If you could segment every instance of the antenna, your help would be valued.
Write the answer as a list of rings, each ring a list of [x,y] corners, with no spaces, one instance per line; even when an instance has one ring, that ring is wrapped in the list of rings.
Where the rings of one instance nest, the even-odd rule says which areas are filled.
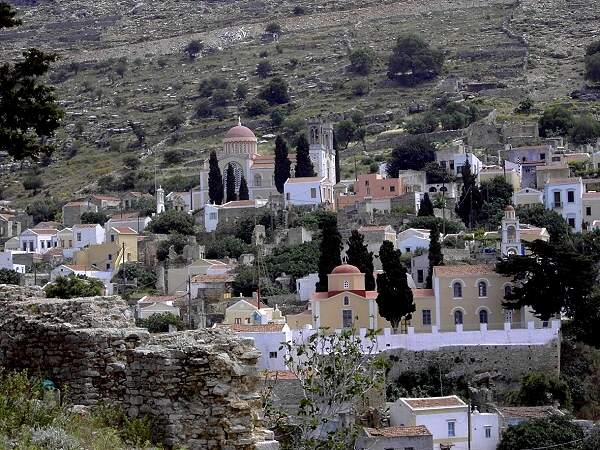
[[[238,126],[241,126],[241,116],[238,116]]]

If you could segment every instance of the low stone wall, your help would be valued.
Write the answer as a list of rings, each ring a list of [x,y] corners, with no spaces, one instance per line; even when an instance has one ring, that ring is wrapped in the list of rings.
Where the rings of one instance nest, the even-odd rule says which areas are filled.
[[[191,449],[229,449],[242,450],[278,448],[271,432],[260,428],[261,409],[259,376],[256,365],[259,354],[248,339],[242,339],[225,330],[198,330],[178,333],[151,335],[144,329],[136,328],[127,305],[120,297],[100,297],[65,300],[42,298],[43,291],[26,288],[0,286],[0,365],[10,369],[24,369],[55,382],[72,403],[87,405],[109,402],[122,406],[130,417],[150,416],[155,424],[155,437],[170,446],[182,444]]]

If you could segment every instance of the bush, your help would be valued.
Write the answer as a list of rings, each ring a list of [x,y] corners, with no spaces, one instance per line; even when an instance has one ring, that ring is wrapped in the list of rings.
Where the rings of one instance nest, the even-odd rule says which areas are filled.
[[[89,211],[83,213],[80,218],[81,224],[98,224],[102,226],[107,222],[109,218],[107,214],[101,211],[97,212]]]
[[[427,163],[433,162],[435,158],[435,147],[430,141],[423,137],[414,137],[393,150],[391,155],[387,163],[387,172],[390,177],[398,177],[399,170],[421,170],[425,167]]]
[[[563,105],[556,105],[545,110],[539,120],[540,135],[543,137],[562,136],[566,135],[573,126],[574,124],[574,117],[570,109]]]
[[[270,115],[271,123],[273,127],[279,127],[283,124],[285,119],[287,115],[285,110],[281,108],[277,108],[272,111]]]
[[[268,61],[260,61],[256,67],[256,71],[257,75],[261,78],[267,78],[272,71],[273,69],[271,63]]]
[[[157,249],[157,259],[160,261],[164,261],[168,259],[171,247],[172,247],[174,252],[178,255],[182,255],[185,245],[189,244],[188,243],[188,238],[184,235],[177,233],[169,235],[169,239],[165,240],[159,242]]]
[[[265,30],[267,33],[276,34],[280,34],[282,29],[281,28],[280,24],[279,24],[275,22],[271,22],[273,23],[269,23],[266,27]]]
[[[263,90],[259,93],[259,97],[267,101],[271,105],[288,103],[290,100],[287,82],[283,79],[279,77],[276,77],[271,80]]]
[[[590,56],[586,56],[585,61],[586,68],[585,77],[588,80],[595,82],[600,82],[600,53],[596,53]]]
[[[595,144],[600,135],[600,123],[588,114],[574,119],[574,125],[569,131],[570,138],[574,143],[579,145],[588,144]]]
[[[19,285],[20,283],[20,277],[19,273],[14,270],[4,268],[0,268],[0,284],[4,284]]]
[[[406,123],[404,127],[409,134],[421,134],[434,132],[438,126],[438,119],[433,113],[429,112],[421,117],[415,117],[411,119]]]
[[[230,100],[231,98],[231,93],[229,89],[217,89],[213,91],[212,98],[212,104],[215,106],[226,106]]]
[[[183,160],[183,155],[181,151],[179,150],[174,149],[170,149],[165,152],[163,156],[163,161],[166,166],[169,166],[181,163]]]
[[[534,106],[534,102],[531,98],[527,97],[520,102],[518,106],[515,110],[516,113],[528,114],[532,112]]]
[[[351,83],[350,89],[354,96],[359,96],[357,97],[363,96],[369,93],[369,85],[368,81],[364,80],[356,80]]]
[[[441,73],[444,62],[444,58],[443,54],[440,50],[432,48],[425,40],[415,35],[399,36],[389,60],[388,65],[388,78],[405,85],[412,85],[432,79],[436,77]]]
[[[446,234],[454,234],[464,230],[465,228],[462,222],[451,221],[447,219],[445,221],[441,218],[430,216],[422,216],[420,217],[416,217],[410,220],[411,221],[407,224],[407,228],[430,229],[431,230],[435,224],[440,231],[445,229]]]
[[[140,167],[141,162],[138,156],[134,155],[128,155],[123,158],[123,163],[126,168],[133,170],[134,170]]]
[[[230,86],[228,81],[218,76],[214,76],[207,79],[202,80],[199,86],[199,95],[206,98],[212,96],[214,91],[220,89],[230,90]]]
[[[256,99],[252,99],[246,102],[245,106],[247,114],[252,117],[265,114],[269,111],[269,103],[262,99],[258,98]]]
[[[204,47],[203,43],[197,40],[193,40],[189,43],[188,43],[184,49],[184,51],[188,56],[190,59],[194,59],[201,52]]]
[[[219,259],[228,257],[233,258],[238,258],[242,254],[251,252],[251,246],[241,239],[230,236],[225,236],[223,237],[206,243],[206,247],[205,252],[206,258],[213,259]]]
[[[118,272],[112,277],[117,280],[122,280],[124,277],[128,280],[137,280],[138,286],[140,288],[155,288],[157,277],[154,271],[148,268],[141,263],[137,262],[128,262],[121,265]]]
[[[177,111],[171,113],[167,116],[166,120],[166,124],[171,128],[176,129],[180,127],[183,123],[185,120],[184,114],[181,110],[177,110]]]
[[[126,60],[122,59],[118,61],[114,67],[115,72],[122,78],[123,78],[125,73],[127,70],[127,64]]]
[[[374,61],[375,57],[373,51],[367,48],[361,48],[353,51],[349,54],[350,64],[350,71],[362,75],[368,75],[371,71]]]
[[[304,7],[299,5],[298,5],[293,8],[293,14],[296,16],[300,16],[306,14],[306,11]]]
[[[169,332],[169,325],[173,325],[178,329],[182,329],[183,325],[180,317],[168,312],[167,313],[153,314],[145,319],[138,320],[138,326],[147,328],[150,333],[154,333]],[[138,423],[134,427],[133,431],[138,429],[143,425]],[[131,434],[135,436],[140,436],[139,431]]]
[[[212,105],[210,101],[208,100],[202,100],[197,104],[196,109],[196,117],[201,118],[206,118],[211,116],[213,112],[212,109]]]
[[[105,289],[104,285],[101,281],[82,275],[72,275],[58,277],[53,283],[47,285],[44,290],[48,298],[58,298],[67,299],[81,297],[89,297],[101,295]]]
[[[43,187],[43,181],[41,177],[36,175],[30,175],[25,178],[22,183],[25,190],[31,190],[36,191],[41,188]]]
[[[248,88],[247,84],[243,83],[239,83],[236,87],[235,95],[238,100],[242,100],[246,99],[248,92]]]
[[[179,211],[172,209],[170,209],[153,218],[149,226],[149,231],[159,234],[166,234],[177,233],[185,235],[195,235],[194,223],[192,217],[184,212]]]

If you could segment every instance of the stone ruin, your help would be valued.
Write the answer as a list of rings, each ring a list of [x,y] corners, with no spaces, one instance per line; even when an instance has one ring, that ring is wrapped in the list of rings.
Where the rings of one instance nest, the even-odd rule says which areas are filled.
[[[225,449],[229,450],[278,449],[278,443],[273,440],[273,433],[260,427],[262,415],[259,387],[260,379],[256,366],[259,354],[249,339],[240,338],[228,331],[208,329],[152,335],[147,330],[135,327],[135,322],[125,302],[118,296],[69,299],[45,299],[42,289],[0,285],[0,366],[9,369],[26,369],[31,373],[52,380],[65,394],[70,403],[92,406],[101,402],[118,405],[131,417],[150,417],[153,422],[154,437],[168,446],[182,445],[190,449]]]

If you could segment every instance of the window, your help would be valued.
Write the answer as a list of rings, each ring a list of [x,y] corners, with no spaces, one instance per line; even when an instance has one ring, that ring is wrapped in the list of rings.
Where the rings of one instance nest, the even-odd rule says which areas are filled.
[[[43,241],[40,241],[41,245],[41,249],[44,249],[45,247],[45,241],[41,240]]]
[[[512,225],[509,225],[507,228],[507,241],[510,242],[516,242],[516,227]]]
[[[210,213],[209,214],[209,219],[212,220],[217,220],[217,214],[216,212],[212,212]]]
[[[407,253],[411,253],[412,251],[410,247],[405,247],[405,252]]]
[[[454,319],[455,325],[462,325],[463,323],[463,314],[461,310],[456,310],[454,313]]]
[[[453,285],[453,297],[456,298],[462,298],[462,284],[459,282],[455,282]]]
[[[592,212],[592,210],[591,206],[587,206],[586,209],[586,214],[587,216],[591,216]]]
[[[512,286],[510,285],[506,285],[504,288],[504,293],[505,297],[511,295],[512,293]]]
[[[513,313],[512,310],[505,310],[504,315],[504,319],[505,323],[512,323],[512,317]]]
[[[545,160],[546,156],[546,154],[544,153],[540,153],[540,160],[543,161]]]
[[[422,321],[423,325],[431,325],[431,310],[422,310]]]
[[[574,191],[570,190],[571,191],[567,191],[567,202],[570,203],[574,203],[575,200],[574,199],[575,194]]]
[[[487,310],[483,309],[481,311],[480,309],[479,316],[480,324],[487,324],[488,322],[488,314]]]
[[[245,320],[246,324],[250,324],[251,322],[250,318],[246,318]]]
[[[390,186],[390,192],[395,192],[395,186]]]
[[[344,281],[343,285],[344,289],[348,289],[350,288],[350,284],[348,280],[344,280]]]
[[[417,272],[417,282],[419,283],[423,283],[424,279],[424,271],[422,269],[418,269]]]
[[[554,199],[554,207],[561,207],[561,193],[558,191],[557,191],[553,193]]]
[[[448,437],[455,437],[455,421],[450,421],[446,424],[448,424]]]
[[[255,187],[261,187],[262,183],[262,178],[260,174],[256,174],[254,178],[254,183]]]
[[[343,302],[344,306],[348,306],[349,304],[349,300],[348,296],[344,296]]]
[[[342,313],[343,325],[342,323],[343,328],[351,328],[353,320],[352,315],[352,310],[343,310]]]
[[[449,163],[449,166],[450,170],[454,170],[454,162],[452,159]]]
[[[241,318],[235,318],[235,324],[241,324]]]
[[[434,193],[438,191],[437,190],[435,187],[430,187],[429,190],[430,193]]]
[[[109,270],[110,270],[110,263],[107,263],[106,265],[106,269]]]
[[[568,218],[568,224],[571,228],[575,228],[575,218]]]
[[[484,281],[480,281],[478,284],[478,294],[480,298],[485,297],[487,297],[487,283]]]
[[[547,328],[549,324],[549,321],[543,321],[542,323],[542,327],[545,328]]]
[[[312,199],[316,198],[316,188],[311,188],[311,198],[314,198]]]
[[[484,427],[485,433],[485,438],[491,438],[491,426],[486,426]]]
[[[111,242],[115,242],[115,235],[113,234],[111,234]]]
[[[111,261],[112,261],[112,254],[108,254],[108,260]]]
[[[290,199],[290,193],[286,193],[286,200],[289,201]]]
[[[78,232],[77,235],[77,241],[81,241],[82,239],[82,237],[81,232]]]
[[[278,356],[277,352],[269,352],[269,358],[273,359],[277,358],[277,354]]]
[[[445,161],[440,161],[440,163],[441,167],[445,169],[446,167],[447,162]]]
[[[370,187],[367,187],[366,190],[366,194],[369,195],[371,194]]]
[[[369,186],[369,180],[365,180],[365,186]]]

